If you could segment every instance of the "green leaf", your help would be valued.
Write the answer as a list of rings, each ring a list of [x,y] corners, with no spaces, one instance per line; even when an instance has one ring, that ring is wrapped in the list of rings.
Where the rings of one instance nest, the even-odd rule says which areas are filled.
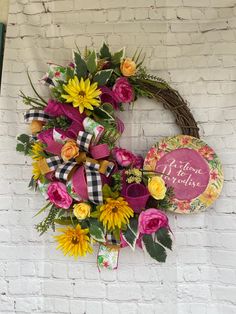
[[[30,136],[26,134],[22,134],[18,136],[17,139],[19,141],[23,143],[28,143],[30,139]]]
[[[90,73],[94,73],[96,71],[97,67],[97,58],[96,53],[94,50],[89,54],[87,62],[87,68]]]
[[[160,229],[155,233],[157,241],[165,247],[171,250],[172,248],[172,240],[170,236],[169,230],[166,228],[162,228]]]
[[[125,48],[122,48],[122,49],[118,51],[115,53],[114,54],[112,57],[112,62],[115,64],[119,64],[124,57],[125,52]]]
[[[108,69],[106,70],[102,70],[97,72],[94,77],[93,80],[93,81],[98,83],[98,86],[102,86],[106,84],[110,77],[113,71],[113,69]]]
[[[50,203],[48,203],[36,213],[33,217],[35,217],[39,215],[43,212],[51,205],[52,207],[52,203],[48,202]]]
[[[71,219],[69,218],[63,217],[59,219],[54,219],[54,223],[62,225],[72,225]]]
[[[106,58],[111,58],[111,53],[110,53],[108,45],[107,46],[105,42],[104,41],[103,45],[100,50],[100,57],[101,59]]]
[[[103,197],[106,201],[107,198],[111,198],[115,199],[119,196],[119,192],[113,192],[108,184],[104,184],[103,188],[102,189]]]
[[[121,232],[123,233],[122,234],[124,238],[127,243],[131,248],[133,251],[135,248],[136,243],[138,236],[138,234],[133,232],[133,231],[129,225],[128,225],[126,230]]]
[[[159,244],[155,242],[154,241],[151,235],[146,234],[144,235],[143,236],[143,242],[147,251],[152,258],[159,262],[165,262],[167,254],[166,256],[166,253],[165,248],[163,247]]]
[[[133,233],[136,234],[138,233],[138,219],[134,217],[132,218],[131,218],[129,222],[129,226]]]
[[[95,240],[99,242],[104,242],[106,241],[104,232],[102,224],[96,219],[90,219],[90,225],[89,229],[91,237]]]
[[[120,240],[120,230],[117,226],[113,231],[113,235],[115,239],[115,240],[119,242]]]
[[[91,211],[90,216],[92,218],[98,218],[99,214],[99,211],[97,210],[92,212]]]
[[[78,52],[74,52],[74,56],[75,68],[76,74],[79,79],[86,77],[87,73],[87,67],[86,63],[82,58],[81,56]]]
[[[113,120],[114,122],[113,112],[114,114],[114,109],[112,105],[108,103],[103,103],[101,106],[94,108],[94,112],[96,116],[100,119],[105,120]]]
[[[16,145],[16,150],[19,152],[24,152],[25,151],[24,146],[23,144],[19,143]]]
[[[67,67],[66,70],[66,74],[68,79],[72,79],[74,76],[74,69],[70,67]]]

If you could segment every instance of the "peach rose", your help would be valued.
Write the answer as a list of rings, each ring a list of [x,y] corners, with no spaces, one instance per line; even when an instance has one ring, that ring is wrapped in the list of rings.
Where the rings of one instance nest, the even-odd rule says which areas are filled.
[[[37,133],[41,131],[44,123],[42,121],[34,120],[33,120],[30,125],[30,127],[32,134],[33,134]]]
[[[121,63],[120,68],[121,72],[124,76],[128,77],[134,75],[136,71],[136,65],[135,63],[132,59],[128,58],[127,58]]]
[[[79,149],[77,145],[76,141],[72,140],[68,140],[63,146],[61,150],[61,156],[64,161],[67,161],[78,156],[79,152]]]

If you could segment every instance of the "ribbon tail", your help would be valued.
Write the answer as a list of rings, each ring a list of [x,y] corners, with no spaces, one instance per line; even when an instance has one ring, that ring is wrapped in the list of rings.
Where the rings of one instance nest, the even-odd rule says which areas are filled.
[[[96,204],[100,204],[103,202],[102,189],[102,183],[101,178],[99,172],[94,170],[89,170],[91,169],[87,168],[86,169],[87,184],[88,194],[90,201]]]

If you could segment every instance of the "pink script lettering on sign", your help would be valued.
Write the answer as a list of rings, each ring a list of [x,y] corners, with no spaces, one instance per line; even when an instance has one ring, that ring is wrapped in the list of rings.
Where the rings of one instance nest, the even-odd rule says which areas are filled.
[[[156,166],[156,171],[163,173],[162,176],[168,186],[174,188],[175,197],[180,200],[191,200],[197,197],[204,192],[209,182],[210,177],[210,173],[208,164],[198,152],[192,149],[186,148],[180,148],[175,150],[164,155],[158,162]]]

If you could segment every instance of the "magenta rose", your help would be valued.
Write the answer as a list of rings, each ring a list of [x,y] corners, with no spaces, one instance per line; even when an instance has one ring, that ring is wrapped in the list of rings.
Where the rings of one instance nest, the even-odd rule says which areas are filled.
[[[129,82],[127,78],[123,77],[121,77],[117,79],[112,89],[117,102],[128,103],[132,102],[134,99],[134,92],[132,87]]]
[[[139,232],[143,234],[150,234],[154,233],[161,228],[168,228],[168,217],[160,210],[154,208],[150,208],[145,211],[141,212],[138,223]]]
[[[144,160],[142,156],[138,155],[139,156],[135,156],[134,163],[133,162],[133,167],[136,168],[141,169],[143,166]]]
[[[134,163],[135,157],[135,155],[129,151],[128,150],[116,147],[117,148],[114,148],[112,152],[113,154],[113,156],[119,165],[123,167],[127,167]]]
[[[63,183],[59,182],[54,182],[50,184],[49,185],[47,191],[48,196],[50,201],[58,207],[61,208],[67,209],[71,206],[72,202],[73,201],[71,197],[67,192],[66,186]]]
[[[116,98],[113,91],[109,88],[105,86],[101,86],[100,89],[102,93],[100,96],[101,102],[104,103],[110,103],[116,111],[119,107],[118,106]]]

